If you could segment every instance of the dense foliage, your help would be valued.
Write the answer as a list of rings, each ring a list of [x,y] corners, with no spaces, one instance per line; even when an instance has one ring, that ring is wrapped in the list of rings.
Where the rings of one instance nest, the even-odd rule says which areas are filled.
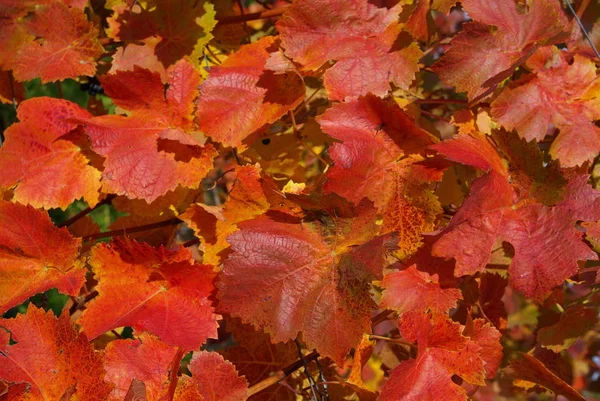
[[[0,96],[3,127],[0,161],[0,400],[369,400],[390,401],[585,400],[600,396],[600,335],[598,331],[600,226],[599,154],[600,150],[600,90],[599,67],[600,7],[589,0],[307,0],[284,1],[171,0],[0,0]]]

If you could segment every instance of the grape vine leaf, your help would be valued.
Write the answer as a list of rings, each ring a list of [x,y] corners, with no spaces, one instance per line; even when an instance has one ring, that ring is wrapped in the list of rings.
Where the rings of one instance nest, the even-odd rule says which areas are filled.
[[[538,332],[537,337],[540,345],[555,352],[563,351],[573,344],[576,340],[594,327],[598,320],[597,312],[595,314],[595,308],[586,307],[581,305],[575,305],[566,309],[561,315],[559,321],[551,325],[541,328]]]
[[[72,237],[66,228],[59,229],[53,225],[47,213],[31,207],[0,200],[0,224],[2,228],[0,232],[0,314],[23,302],[32,296],[52,288],[56,288],[62,292],[76,297],[85,280],[86,269],[83,268],[83,263],[77,259],[81,240]]]
[[[47,82],[77,77],[83,75],[94,76],[96,71],[96,61],[102,54],[104,50],[98,39],[99,34],[97,29],[92,23],[88,21],[82,9],[71,7],[61,1],[54,1],[36,8],[33,13],[24,17],[20,26],[15,28],[16,37],[10,38],[17,42],[21,41],[12,61],[12,67],[15,78],[20,81],[41,77],[42,82]],[[25,32],[19,34],[20,29]]]
[[[173,362],[177,352],[177,348],[164,343],[148,333],[143,333],[136,339],[121,339],[110,342],[105,349],[104,364],[106,372],[105,380],[115,386],[106,400],[111,401],[122,401],[128,393],[133,380],[138,380],[144,383],[145,401],[158,401],[164,399],[169,389],[169,374],[173,367]]]
[[[392,371],[389,379],[384,386],[377,401],[414,401],[421,400],[432,401],[441,399],[451,401],[467,401],[466,390],[451,380],[452,375],[457,375],[467,382],[476,385],[485,385],[484,378],[493,378],[502,357],[502,348],[498,341],[502,335],[494,328],[479,318],[473,322],[473,332],[471,336],[462,335],[464,327],[441,314],[430,315],[419,312],[408,312],[401,316],[399,326],[402,336],[407,340],[418,344],[418,358],[402,362]]]
[[[577,260],[595,260],[599,257],[582,241],[582,233],[574,226],[577,221],[594,221],[600,218],[600,193],[587,184],[587,175],[573,176],[565,188],[566,197],[552,207],[536,202],[528,191],[521,192],[512,187],[509,171],[498,154],[482,134],[473,132],[462,134],[451,140],[431,146],[451,160],[472,166],[489,172],[473,181],[471,193],[433,247],[434,256],[456,259],[456,277],[484,270],[489,259],[493,245],[499,238],[509,242],[515,250],[515,255],[509,268],[509,279],[512,286],[529,297],[541,300],[553,286],[558,285],[577,271]]]
[[[450,10],[457,2],[457,0],[417,0],[414,1],[404,29],[417,39],[424,42],[428,41],[430,35],[427,22],[427,18],[431,10],[436,10],[441,12],[447,14]]]
[[[251,386],[269,377],[272,373],[285,367],[298,359],[298,352],[296,344],[291,341],[284,343],[272,343],[269,337],[266,333],[254,329],[252,325],[244,324],[237,318],[226,318],[226,327],[236,345],[219,351],[227,361],[233,363],[240,374],[244,376]],[[272,386],[249,398],[250,401],[260,401],[265,399],[276,400],[290,400],[289,388],[282,386]]]
[[[278,51],[278,39],[273,37],[264,37],[255,43],[243,46],[220,65],[211,69],[209,77],[201,84],[197,115],[199,128],[214,140],[220,142],[224,145],[234,147],[240,146],[245,138],[265,125],[272,123],[300,104],[305,94],[305,88],[301,77],[294,72],[277,73],[265,67],[271,53]]]
[[[16,387],[13,400],[30,400],[34,401],[79,399],[93,401],[104,401],[112,389],[111,385],[103,380],[105,372],[100,354],[96,352],[83,333],[79,335],[71,323],[67,308],[58,319],[51,313],[30,305],[26,314],[21,314],[14,318],[0,320],[0,381]]]
[[[358,205],[353,215],[343,216],[337,213],[329,225],[315,222],[302,224],[293,221],[276,221],[267,217],[261,217],[237,224],[240,229],[228,238],[233,251],[224,263],[219,285],[220,309],[268,332],[274,341],[285,341],[295,338],[301,330],[307,345],[341,364],[349,350],[359,343],[363,333],[370,331],[370,314],[375,305],[369,294],[372,280],[381,279],[387,252],[393,249],[396,238],[392,234],[376,237],[379,230],[375,220],[376,212],[371,203],[365,200]]]
[[[404,270],[390,273],[385,275],[381,285],[384,289],[381,300],[380,306],[384,308],[390,308],[398,312],[400,315],[406,312],[415,311],[425,312],[429,310],[435,313],[444,313],[448,312],[450,308],[456,307],[457,300],[462,299],[462,295],[460,290],[456,288],[441,289],[437,275],[432,276],[426,273],[418,271],[415,265],[413,265]]]
[[[226,254],[225,250],[230,246],[226,238],[238,229],[237,224],[261,215],[266,212],[279,201],[283,201],[283,195],[278,196],[279,191],[273,182],[262,177],[260,167],[250,165],[246,166],[238,166],[235,170],[235,177],[233,186],[223,207],[218,207],[197,203],[190,206],[180,217],[202,240],[200,248],[203,253],[203,263],[219,265]]]
[[[107,94],[111,95],[116,105],[128,110],[129,115],[106,115],[77,120],[84,128],[91,141],[93,150],[105,158],[102,176],[102,191],[144,199],[149,203],[180,185],[196,189],[211,167],[218,151],[210,144],[202,146],[196,137],[189,134],[194,132],[193,114],[194,100],[198,95],[197,88],[200,78],[194,67],[186,60],[181,60],[168,69],[169,80],[166,92],[158,74],[135,66],[134,71],[120,71],[103,79]]]
[[[592,121],[600,119],[600,82],[597,78],[595,65],[592,60],[577,54],[571,60],[556,47],[547,47],[540,50],[528,60],[527,65],[535,75],[526,75],[503,90],[499,97],[494,100],[491,111],[493,118],[507,129],[516,129],[520,136],[527,139],[541,141],[548,135],[553,135],[556,127],[560,132],[549,149],[552,157],[560,160],[562,167],[573,167],[594,159],[600,151],[600,129]]]
[[[432,68],[444,82],[451,84],[460,92],[466,92],[470,99],[475,99],[488,92],[490,88],[506,78],[541,46],[556,43],[562,39],[561,34],[568,23],[558,0],[534,0],[526,4],[509,1],[493,2],[483,2],[479,0],[464,0],[460,2],[474,22],[464,24],[463,30],[451,40],[451,48]]]
[[[24,85],[20,83],[13,80],[11,72],[7,71],[0,71],[0,103],[13,104],[13,102],[16,104],[21,103],[25,98],[25,92]]]
[[[26,100],[18,106],[17,115],[20,122],[12,125],[5,132],[6,141],[0,149],[0,189],[14,188],[14,201],[46,209],[58,207],[64,209],[76,199],[83,197],[92,208],[98,203],[100,184],[100,172],[88,164],[88,159],[81,152],[81,148],[70,141],[60,138],[78,126],[66,120],[73,118],[87,118],[91,115],[79,106],[66,100],[41,97]]]
[[[139,5],[130,6],[126,1],[113,2],[110,6],[114,13],[112,17],[108,19],[109,27],[107,31],[108,36],[117,41],[123,41],[128,46],[154,38],[161,39],[153,47],[156,55],[165,68],[169,67],[185,56],[189,56],[193,59],[201,58],[203,48],[212,38],[211,31],[214,27],[214,7],[206,1],[188,0],[174,2],[167,0],[151,0],[144,3],[143,7]]]
[[[365,196],[372,200],[383,217],[383,232],[399,231],[399,243],[396,256],[403,258],[415,252],[421,244],[421,233],[434,230],[437,217],[442,211],[439,202],[430,187],[430,181],[441,181],[443,169],[429,168],[418,163],[426,160],[417,153],[424,153],[427,146],[437,142],[436,138],[418,127],[410,117],[391,101],[385,101],[369,94],[356,100],[334,105],[317,119],[324,133],[343,142],[331,144],[329,154],[335,164],[327,171],[327,180],[323,187],[325,193],[335,192],[356,204]]]
[[[196,400],[201,399],[205,401],[245,401],[248,397],[248,383],[244,377],[239,376],[233,364],[228,361],[224,360],[222,356],[214,352],[201,351],[195,352],[189,365],[189,369],[193,377],[185,376],[181,377],[176,391],[174,400],[179,401]],[[197,393],[201,396],[199,399]],[[210,371],[210,375],[206,374]]]
[[[416,42],[402,47],[402,25],[397,21],[401,6],[390,8],[378,8],[373,4],[359,0],[300,0],[293,3],[286,11],[277,24],[285,54],[301,65],[303,69],[309,71],[316,70],[333,60],[337,62],[324,73],[324,84],[330,100],[342,100],[370,94],[384,97],[390,89],[389,81],[406,90],[413,80],[418,69],[418,63],[423,54]]]
[[[585,401],[585,398],[563,380],[546,367],[540,360],[530,355],[523,353],[519,353],[519,357],[511,362],[510,367],[505,370],[516,379],[538,384],[558,394],[565,396],[569,401]]]
[[[90,302],[79,321],[85,333],[91,340],[112,329],[129,325],[139,331],[147,331],[156,335],[165,343],[191,350],[199,348],[208,338],[216,338],[219,315],[215,314],[209,297],[214,288],[213,281],[214,275],[211,266],[194,264],[188,250],[171,251],[164,248],[154,248],[146,244],[127,239],[114,241],[110,244],[99,244],[91,250],[90,263],[99,283],[96,288],[99,294],[95,299]]]

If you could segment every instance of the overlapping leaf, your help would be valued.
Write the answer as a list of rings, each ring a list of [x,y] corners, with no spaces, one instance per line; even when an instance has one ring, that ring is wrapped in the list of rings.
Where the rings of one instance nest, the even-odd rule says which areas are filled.
[[[185,56],[190,56],[194,59],[201,57],[204,46],[212,39],[211,31],[214,27],[214,10],[211,4],[204,1],[188,0],[174,2],[167,0],[151,0],[143,4],[131,5],[126,1],[113,2],[112,9],[115,13],[109,20],[109,28],[107,32],[109,36],[119,41],[123,41],[131,47],[130,43],[149,42],[144,46],[151,46],[161,63],[167,68]],[[153,43],[152,38],[159,38],[158,43]]]
[[[5,132],[6,142],[0,149],[0,189],[14,188],[13,201],[48,209],[58,207],[64,209],[75,200],[82,197],[93,207],[98,201],[100,185],[100,172],[88,164],[88,159],[82,154],[79,146],[61,137],[77,127],[67,120],[73,118],[87,118],[92,117],[88,112],[75,104],[64,100],[41,97],[25,101],[19,107],[17,113],[20,122],[9,127]]]
[[[84,283],[86,270],[82,267],[82,263],[77,260],[79,248],[81,241],[71,236],[66,228],[59,229],[53,225],[46,212],[33,209],[31,206],[25,206],[0,200],[0,268],[0,314],[17,305],[34,295],[52,288],[56,288],[61,292],[76,296]]]
[[[189,401],[201,399],[205,401],[245,401],[248,396],[248,384],[245,378],[239,376],[234,366],[217,353],[202,351],[194,354],[190,363],[189,367],[192,377],[187,376],[183,376],[180,380],[174,399],[176,401]]]
[[[209,77],[201,86],[197,117],[200,129],[214,140],[233,147],[240,146],[243,140],[251,134],[267,124],[273,123],[288,111],[294,109],[304,98],[305,91],[302,79],[294,72],[277,73],[265,67],[270,54],[278,50],[278,39],[271,37],[265,37],[254,43],[242,47],[219,66],[211,69]]]
[[[400,314],[412,311],[419,311],[424,312],[428,310],[437,313],[446,313],[451,308],[456,307],[457,300],[462,299],[461,291],[455,288],[441,289],[437,275],[430,276],[429,274],[423,272],[419,272],[414,265],[405,270],[390,273],[385,275],[381,285],[384,289],[381,302],[381,307],[391,308],[395,310]]]
[[[516,129],[520,136],[527,139],[541,141],[548,135],[553,135],[557,127],[560,132],[550,147],[550,154],[561,161],[561,165],[568,167],[579,165],[596,157],[600,151],[600,129],[592,122],[600,118],[600,81],[597,77],[597,70],[594,62],[585,57],[576,54],[571,62],[566,54],[554,47],[548,47],[539,50],[526,64],[536,75],[526,75],[518,81],[506,88],[492,104],[492,116],[507,129]]]
[[[98,30],[86,17],[83,11],[83,5],[68,1],[43,1],[41,2],[25,2],[14,7],[1,8],[2,21],[0,28],[3,53],[0,57],[0,65],[6,69],[12,69],[17,80],[24,81],[39,77],[45,82],[77,77],[81,75],[94,75],[96,70],[96,60],[104,52],[98,38]]]
[[[455,0],[418,0],[414,1],[407,20],[405,29],[415,38],[422,41],[426,41],[430,38],[427,19],[431,10],[436,10],[446,14],[450,11],[451,7],[455,5],[458,2]]]
[[[371,281],[382,278],[385,254],[397,239],[390,235],[376,237],[379,228],[376,223],[375,212],[370,202],[362,202],[352,214],[344,216],[339,213],[330,217],[330,224],[300,224],[297,220],[277,221],[263,217],[237,224],[241,229],[229,237],[233,252],[224,263],[224,269],[220,276],[220,305],[223,310],[267,331],[274,341],[285,341],[295,338],[301,330],[308,345],[341,362],[350,349],[358,344],[364,332],[370,332],[370,313],[374,305],[369,294]]]
[[[374,96],[370,95],[354,101],[336,105],[327,110],[318,120],[324,132],[343,143],[333,143],[328,152],[335,164],[327,173],[328,180],[324,185],[324,192],[334,192],[357,204],[365,196],[372,200],[383,216],[383,232],[399,231],[399,248],[396,254],[400,257],[405,257],[415,252],[421,244],[421,233],[434,230],[437,217],[441,210],[438,200],[430,188],[430,182],[440,180],[444,168],[434,166],[430,168],[420,163],[425,159],[416,153],[424,153],[426,146],[437,142],[435,138],[420,128],[399,108]]]
[[[404,338],[418,343],[418,358],[403,362],[391,372],[390,378],[383,388],[378,401],[415,401],[419,400],[432,401],[436,400],[467,401],[466,390],[453,382],[451,376],[457,375],[467,382],[476,385],[485,385],[484,378],[494,378],[502,356],[502,348],[499,343],[500,333],[490,325],[479,319],[474,321],[472,336],[463,336],[461,325],[442,315],[429,315],[417,312],[403,314],[400,320],[400,330]]]
[[[146,333],[142,333],[138,339],[116,340],[108,344],[105,350],[104,366],[106,371],[105,380],[115,386],[107,398],[108,401],[120,401],[124,399],[131,387],[133,380],[143,382],[145,391],[145,401],[158,401],[164,399],[168,392],[169,386],[169,374],[172,369],[179,369],[172,364],[177,353],[177,348],[166,344]]]
[[[93,401],[104,401],[112,389],[111,385],[103,381],[104,371],[102,360],[83,334],[78,334],[72,325],[67,310],[57,319],[52,313],[30,306],[26,314],[18,315],[15,319],[0,319],[0,381],[9,385],[9,400],[29,400],[34,401],[79,399]]]
[[[354,98],[372,93],[378,96],[383,96],[389,91],[391,82],[404,89],[408,88],[415,76],[422,53],[415,42],[403,48],[399,38],[402,28],[397,19],[402,6],[390,8],[378,8],[373,4],[359,0],[346,1],[342,0],[303,0],[294,2],[277,24],[285,54],[300,64],[306,70],[317,70],[330,61],[335,60],[335,65],[327,70],[324,75],[325,86],[331,100],[343,100],[348,97]]]
[[[203,252],[203,263],[218,265],[226,254],[225,250],[230,246],[226,238],[238,229],[237,224],[261,215],[268,211],[271,207],[284,200],[273,182],[262,177],[260,169],[256,166],[240,166],[236,168],[234,184],[224,206],[218,207],[198,203],[191,206],[179,217],[190,226],[202,240],[200,248]]]
[[[96,289],[99,293],[98,297],[92,301],[80,319],[84,332],[92,339],[114,328],[126,326],[131,326],[140,331],[147,331],[156,335],[167,344],[179,346],[190,350],[199,348],[208,338],[215,338],[218,325],[216,321],[219,316],[214,314],[214,310],[208,297],[213,290],[213,274],[211,266],[194,264],[188,250],[170,251],[164,248],[153,248],[148,245],[130,240],[116,241],[109,245],[103,244],[97,245],[91,252],[90,262],[99,283]]]
[[[480,133],[461,134],[455,139],[431,146],[450,159],[488,171],[486,175],[476,179],[471,186],[471,193],[433,247],[433,255],[456,259],[456,276],[483,271],[489,259],[493,245],[499,238],[507,241],[514,247],[515,254],[509,269],[509,278],[512,286],[530,297],[543,298],[551,288],[561,283],[577,271],[578,260],[597,259],[597,255],[582,241],[582,233],[574,226],[578,220],[593,221],[600,217],[599,200],[600,194],[587,184],[587,176],[574,176],[565,187],[565,197],[553,207],[537,202],[535,185],[526,187],[521,180],[515,180],[515,186],[511,185],[512,177],[501,158]],[[544,170],[539,165],[537,171]]]
[[[492,87],[506,78],[542,45],[555,43],[565,38],[558,36],[569,25],[558,0],[534,0],[526,4],[509,1],[496,1],[465,0],[460,3],[474,21],[464,25],[462,32],[452,39],[450,49],[433,68],[443,81],[452,85],[460,92],[466,92],[469,98],[473,99],[487,92]]]
[[[194,101],[198,95],[197,86],[200,81],[199,75],[188,61],[181,60],[169,69],[169,85],[165,93],[159,74],[140,68],[129,71],[120,71],[104,78],[102,82],[115,104],[129,111],[129,115],[107,115],[77,120],[84,128],[91,141],[93,150],[105,158],[102,176],[103,191],[151,201],[180,185],[196,189],[206,174],[212,167],[212,161],[217,152],[212,145],[203,146],[194,135],[193,113]]]

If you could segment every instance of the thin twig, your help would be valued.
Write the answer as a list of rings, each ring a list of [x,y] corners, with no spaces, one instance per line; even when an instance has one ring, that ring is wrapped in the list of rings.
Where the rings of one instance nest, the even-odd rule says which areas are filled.
[[[417,347],[416,345],[405,340],[400,338],[394,338],[376,335],[370,335],[369,338],[371,339],[378,340],[382,340],[399,344],[411,347],[412,348],[416,349]]]
[[[197,238],[190,240],[182,244],[183,247],[187,248],[200,243],[200,240]]]
[[[300,344],[298,340],[296,339],[294,340],[297,346],[298,354],[300,358],[300,361],[303,363],[305,376],[306,376],[309,382],[314,401],[318,401],[317,395],[317,391],[314,386],[316,385],[314,379],[310,373],[308,369],[308,365],[304,358],[302,354],[302,349]]]
[[[95,207],[91,208],[89,207],[81,211],[75,215],[61,223],[56,226],[61,227],[69,226],[93,211],[106,204],[111,203],[116,196],[114,195],[108,195],[105,199],[99,202]]]
[[[328,163],[309,146],[305,143],[301,136],[297,126],[296,123],[294,112],[290,110],[288,113],[292,123],[293,132],[298,141],[302,144],[302,146],[318,160],[324,164],[326,166],[328,166]]]
[[[103,238],[118,236],[135,233],[157,228],[180,224],[184,221],[177,218],[173,218],[171,219],[160,222],[139,226],[128,228],[119,229],[110,231],[97,233],[81,237],[83,241],[88,241]]]
[[[251,41],[251,33],[247,24],[245,20],[242,23],[244,31],[246,36],[245,37],[248,43],[252,42]],[[240,9],[240,13],[242,17],[245,16],[244,5],[243,7],[242,0],[236,0],[237,4]]]
[[[580,29],[586,38],[593,50],[596,55],[596,56],[600,61],[600,53],[596,47],[595,46],[591,38],[587,32],[584,26],[569,0],[565,0],[567,5],[574,17],[580,28]]]
[[[83,300],[80,302],[74,303],[71,307],[68,313],[72,316],[76,311],[80,309],[90,301],[99,295],[98,291],[94,290],[85,296]]]
[[[64,99],[63,91],[61,81],[57,81],[56,83],[59,95],[59,98]]]
[[[304,366],[304,364],[312,361],[316,359],[320,356],[315,350],[307,355],[276,372],[271,376],[252,386],[248,390],[248,397],[249,397],[281,381],[295,371],[299,369]]]
[[[469,104],[467,100],[453,99],[418,99],[413,103],[418,104],[450,104],[465,105]]]
[[[224,25],[256,20],[279,16],[285,12],[289,6],[281,7],[275,9],[267,10],[259,12],[242,15],[226,16],[222,17],[218,22],[218,24]]]
[[[451,122],[448,120],[442,117],[438,116],[433,113],[424,110],[420,110],[421,113],[432,118],[440,120],[446,122],[450,124]]]
[[[371,318],[371,323],[372,327],[373,327],[384,321],[389,320],[388,317],[394,311],[387,309],[381,312],[375,316]]]

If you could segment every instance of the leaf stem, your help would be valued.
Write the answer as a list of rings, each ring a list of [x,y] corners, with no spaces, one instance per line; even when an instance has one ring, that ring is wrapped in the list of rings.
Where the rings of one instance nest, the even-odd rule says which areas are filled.
[[[170,381],[167,396],[167,400],[171,401],[173,400],[178,381],[179,375],[178,375],[180,368],[181,361],[183,357],[186,353],[186,350],[181,347],[179,347],[172,361],[170,373]]]
[[[467,100],[453,99],[418,99],[413,103],[418,104],[455,104],[465,105],[469,104]]]
[[[370,339],[387,341],[411,347],[412,348],[416,349],[417,347],[416,345],[405,340],[400,338],[394,338],[376,335],[370,335],[369,337]]]
[[[307,363],[317,359],[320,356],[317,351],[313,351],[307,355],[278,371],[269,377],[254,385],[249,388],[248,393],[248,397],[249,397],[279,382],[292,373],[302,367]]]
[[[81,211],[75,215],[61,223],[57,225],[59,228],[71,225],[88,214],[105,204],[111,203],[116,196],[114,195],[108,195],[105,199],[101,201],[92,208],[89,207]]]
[[[133,227],[120,229],[83,236],[82,239],[84,241],[88,241],[103,238],[118,236],[140,232],[156,228],[165,227],[172,225],[176,225],[182,223],[183,221],[177,218],[173,218],[161,222],[153,223],[145,225]]]
[[[593,43],[593,41],[587,32],[577,13],[575,11],[572,5],[570,0],[565,0],[567,5],[574,17],[582,32],[586,38],[593,50],[597,58],[600,60],[600,53]]]
[[[279,16],[283,14],[287,10],[288,6],[284,7],[281,7],[269,10],[241,15],[227,16],[222,17],[218,22],[218,24],[224,25],[256,20]]]

